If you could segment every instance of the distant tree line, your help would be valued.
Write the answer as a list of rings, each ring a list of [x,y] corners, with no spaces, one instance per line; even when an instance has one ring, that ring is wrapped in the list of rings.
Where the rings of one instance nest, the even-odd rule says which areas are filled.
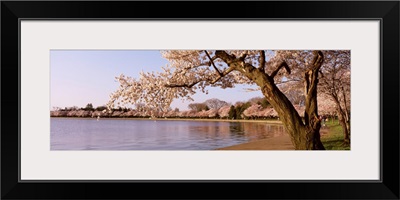
[[[265,97],[255,97],[245,101],[238,101],[233,104],[219,99],[213,98],[200,103],[192,103],[188,105],[188,110],[181,111],[177,108],[174,109],[170,108],[165,112],[159,111],[155,111],[151,113],[147,112],[143,108],[147,105],[141,104],[134,105],[134,108],[120,107],[109,109],[105,106],[94,107],[92,103],[88,103],[85,107],[80,108],[76,106],[63,108],[55,107],[51,113],[51,117],[92,117],[115,118],[148,118],[152,117],[173,118],[195,118],[206,119],[206,118],[215,119],[277,119],[278,115],[266,99]],[[328,116],[335,116],[334,110],[335,108],[327,103],[326,106],[320,106],[321,114]],[[300,114],[304,113],[304,106],[296,105],[295,108]]]

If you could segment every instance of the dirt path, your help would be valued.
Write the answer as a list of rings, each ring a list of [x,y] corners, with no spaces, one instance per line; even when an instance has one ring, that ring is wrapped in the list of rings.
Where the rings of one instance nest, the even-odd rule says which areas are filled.
[[[231,146],[217,149],[218,150],[294,150],[294,148],[292,144],[288,135],[284,133],[284,135],[279,136],[260,140],[252,142],[236,145]]]
[[[275,137],[259,140],[257,141],[230,146],[217,149],[218,150],[295,150],[291,142],[290,138],[288,134],[283,134],[283,135]],[[329,130],[325,128],[321,128],[320,132],[321,136],[327,135],[328,131]]]

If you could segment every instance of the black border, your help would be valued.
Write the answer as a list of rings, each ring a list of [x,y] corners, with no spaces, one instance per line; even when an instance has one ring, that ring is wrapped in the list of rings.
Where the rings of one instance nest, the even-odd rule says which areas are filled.
[[[267,199],[399,199],[399,1],[354,1],[350,2],[340,1],[255,1],[251,2],[235,1],[222,1],[218,2],[200,1],[173,1],[169,2],[163,1],[156,2],[122,1],[1,1],[1,8],[1,153],[1,199],[119,199],[123,198],[146,199],[154,198],[161,199],[171,198],[200,199],[208,198],[241,199],[252,199],[256,198]],[[19,145],[18,141],[20,104],[19,49],[19,19],[74,19],[78,20],[87,19],[133,19],[137,20],[162,19],[185,20],[189,19],[204,20],[231,19],[249,20],[320,19],[337,19],[341,20],[356,19],[381,19],[381,59],[381,105],[382,161],[382,180],[378,182],[359,181],[355,182],[309,182],[305,181],[283,182],[186,181],[112,182],[80,181],[58,182],[19,182],[18,164],[19,160]],[[168,192],[163,192],[165,187]]]

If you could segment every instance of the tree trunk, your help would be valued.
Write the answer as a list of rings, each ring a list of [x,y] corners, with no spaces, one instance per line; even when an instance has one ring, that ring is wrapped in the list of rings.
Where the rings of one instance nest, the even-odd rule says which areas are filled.
[[[341,126],[343,131],[344,141],[345,144],[350,144],[350,134],[347,124],[346,120],[342,112],[338,112],[339,114],[339,122]]]
[[[264,66],[257,68],[248,63],[244,62],[244,57],[238,58],[228,54],[223,51],[216,51],[215,55],[229,64],[230,68],[238,71],[254,82],[260,87],[263,94],[269,103],[271,104],[278,114],[296,150],[323,150],[325,149],[320,140],[320,128],[321,126],[317,110],[317,95],[318,73],[323,61],[323,56],[321,51],[314,51],[314,60],[311,66],[307,72],[305,80],[306,84],[306,97],[309,101],[306,101],[306,119],[304,124],[303,121],[293,105],[274,83],[274,78],[275,76],[281,68],[285,68],[288,73],[290,73],[290,69],[285,62],[278,66],[276,70],[269,75],[265,73]]]
[[[317,131],[311,132],[310,129],[306,129],[306,127],[303,123],[301,118],[293,106],[284,94],[274,85],[271,87],[275,89],[269,89],[265,86],[261,89],[264,95],[274,108],[278,114],[284,126],[286,131],[289,135],[294,146],[296,150],[312,150],[314,145],[313,144],[314,140],[312,140],[313,136],[312,134],[319,134],[319,130]]]
[[[345,113],[347,113],[342,107],[336,94],[332,92],[331,96],[332,96],[335,103],[336,103],[338,116],[338,123],[341,125],[344,138],[343,142],[346,144],[350,144],[350,121],[346,119],[349,119],[349,115]]]
[[[345,134],[344,140],[346,144],[349,144],[350,142],[350,110],[348,109],[346,93],[344,88],[343,86],[341,87],[342,91],[344,106],[345,118],[344,116],[345,121],[345,125],[347,134]]]
[[[305,77],[305,98],[306,96],[305,103],[305,111],[304,115],[305,123],[307,131],[307,142],[308,148],[319,150],[325,150],[320,139],[320,135],[319,131],[321,126],[321,120],[318,114],[317,94],[318,76],[319,70],[322,65],[323,60],[323,56],[321,52],[314,52],[315,56],[313,64],[305,74],[304,79]]]
[[[308,72],[310,74],[308,82],[309,86],[306,90],[307,95],[306,98],[306,115],[305,124],[293,105],[274,83],[273,77],[269,77],[264,73],[258,73],[251,69],[247,69],[244,74],[250,79],[260,86],[262,92],[268,101],[275,109],[284,125],[286,131],[289,135],[296,150],[325,150],[325,149],[320,139],[320,128],[321,126],[317,111],[317,94],[318,72],[319,69],[322,64],[322,60],[315,61],[314,67]],[[254,70],[258,71],[260,70],[256,69]]]

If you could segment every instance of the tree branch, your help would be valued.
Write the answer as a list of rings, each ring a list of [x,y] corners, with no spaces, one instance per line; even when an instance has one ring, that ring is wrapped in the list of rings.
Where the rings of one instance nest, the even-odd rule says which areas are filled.
[[[234,70],[234,69],[235,68],[231,67],[229,68],[225,71],[222,73],[221,74],[218,78],[210,82],[212,84],[213,84],[220,80],[220,79],[228,74]]]
[[[190,70],[193,69],[203,66],[207,65],[208,66],[211,64],[208,62],[204,63],[200,63],[200,64],[187,67],[185,67],[181,69],[178,70],[180,71],[176,71],[175,74],[176,74],[180,73],[185,72],[185,73]]]
[[[317,87],[318,81],[318,74],[322,65],[322,63],[324,59],[324,57],[321,51],[314,51],[313,54],[314,54],[314,58],[312,64],[312,66],[305,72],[305,76],[306,91],[306,95],[311,95],[311,93],[314,93]]]
[[[204,80],[198,80],[200,81],[196,81],[190,84],[187,83],[183,84],[166,84],[163,86],[171,88],[182,87],[190,88],[197,84],[198,83]]]
[[[219,75],[220,76],[222,76],[222,74],[215,65],[211,57],[208,53],[207,50],[204,50],[204,51],[209,59],[212,65]]]
[[[225,61],[228,65],[234,61],[236,57],[231,55],[230,55],[224,51],[222,50],[216,50],[215,53],[215,57],[219,58]]]
[[[245,53],[240,57],[237,59],[242,60],[240,61],[244,62],[245,58],[246,60],[247,54]]]
[[[291,72],[290,68],[289,67],[285,61],[284,61],[275,69],[276,70],[272,72],[270,76],[273,78],[275,77],[282,67],[284,67],[289,75]]]
[[[265,68],[264,70],[265,64],[265,52],[266,51],[262,50],[260,52],[260,64],[259,69],[261,69],[264,73]]]
[[[316,123],[318,126],[318,121],[313,121],[313,116],[318,116],[317,95],[318,76],[318,72],[320,69],[322,65],[324,58],[324,57],[321,51],[314,51],[313,54],[314,54],[314,58],[312,64],[309,69],[305,72],[304,76],[305,82],[305,94],[306,98],[305,105],[305,115],[304,113],[305,124],[311,124]]]
[[[231,67],[229,68],[223,72],[221,74],[219,77],[213,80],[208,79],[204,80],[199,80],[189,84],[188,83],[180,84],[166,84],[163,86],[171,88],[182,87],[190,88],[197,84],[198,83],[202,81],[207,81],[211,84],[215,84],[217,82],[223,77],[227,75],[231,72],[235,70],[235,68]]]
[[[321,51],[314,51],[313,54],[314,54],[313,69],[314,70],[319,70],[319,69],[322,65],[322,63],[324,59],[324,57]]]
[[[290,82],[299,82],[303,80],[297,79],[290,79],[285,81],[279,82],[274,83],[277,85],[284,84]]]

